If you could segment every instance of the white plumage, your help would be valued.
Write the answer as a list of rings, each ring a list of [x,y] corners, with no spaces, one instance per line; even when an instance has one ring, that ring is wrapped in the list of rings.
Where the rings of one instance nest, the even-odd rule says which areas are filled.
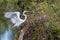
[[[24,20],[20,18],[20,12],[6,12],[4,16],[7,18],[9,18],[14,25],[13,27],[17,27],[15,26],[19,27],[19,25],[20,25],[24,22],[26,21],[27,17],[28,16],[24,14],[25,12],[29,12],[27,11],[22,12],[24,13],[22,14],[26,17],[25,18]]]

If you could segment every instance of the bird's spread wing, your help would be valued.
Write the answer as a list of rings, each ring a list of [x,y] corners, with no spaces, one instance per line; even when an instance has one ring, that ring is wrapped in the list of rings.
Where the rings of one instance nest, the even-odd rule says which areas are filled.
[[[10,18],[11,21],[14,25],[14,27],[17,26],[21,25],[24,21],[21,19],[20,19],[19,15],[20,17],[20,13],[18,12],[7,12],[7,14],[6,12],[4,16],[7,18]]]
[[[18,12],[6,12],[4,16],[7,18],[10,18],[13,24],[17,23],[18,21],[19,23],[18,15],[17,17]]]
[[[4,17],[8,18],[12,18],[11,17],[13,13],[14,12],[6,12],[4,16]]]
[[[14,22],[14,24],[18,22],[19,22],[18,16],[15,14],[11,16],[11,20],[13,24]]]

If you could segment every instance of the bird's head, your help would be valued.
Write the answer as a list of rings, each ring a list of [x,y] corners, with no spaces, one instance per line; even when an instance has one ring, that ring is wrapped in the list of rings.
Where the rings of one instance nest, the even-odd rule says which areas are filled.
[[[23,14],[27,14],[27,15],[31,12],[29,11],[23,11]]]
[[[25,13],[29,13],[31,11],[22,11]]]

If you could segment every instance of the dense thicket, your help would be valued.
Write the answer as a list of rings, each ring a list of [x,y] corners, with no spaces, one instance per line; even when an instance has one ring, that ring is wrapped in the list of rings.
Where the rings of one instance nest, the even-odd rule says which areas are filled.
[[[24,6],[24,10],[27,10],[31,12],[28,14],[28,19],[27,20],[28,21],[28,24],[26,24],[26,22],[25,22],[26,25],[23,25],[24,28],[27,25],[31,27],[30,28],[26,33],[24,37],[24,40],[60,40],[60,0],[23,0],[21,1],[21,4],[18,4],[18,0],[0,0],[0,14],[3,15],[3,13],[8,11],[21,11],[22,10],[22,6]],[[3,17],[2,16],[0,16],[0,25],[5,25],[6,24],[5,21],[6,21],[6,19],[3,19]],[[41,19],[39,19],[41,16],[46,15],[46,18],[41,20]],[[18,37],[18,34],[19,32],[17,32],[14,38],[15,38],[15,40],[17,40]],[[0,28],[3,28],[0,26]],[[20,5],[19,7],[18,5]],[[1,31],[2,29],[0,29]],[[4,20],[2,21],[2,20]],[[42,20],[44,20],[42,21]],[[3,22],[4,21],[4,22]],[[5,24],[4,23],[5,23]]]

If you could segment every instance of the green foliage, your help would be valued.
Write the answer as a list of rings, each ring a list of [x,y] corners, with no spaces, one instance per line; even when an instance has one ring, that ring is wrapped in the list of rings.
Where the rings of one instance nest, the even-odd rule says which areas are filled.
[[[24,5],[25,7],[24,6],[25,10],[27,10],[31,11],[31,15],[36,15],[31,18],[33,18],[32,21],[37,14],[42,14],[40,13],[45,14],[47,15],[46,20],[48,21],[46,21],[44,26],[46,30],[47,29],[49,28],[47,27],[51,27],[51,31],[50,29],[51,32],[48,33],[48,36],[53,37],[51,39],[55,37],[56,37],[60,38],[60,0],[38,0],[38,4],[36,1],[32,0],[22,0],[22,2],[21,6]],[[20,8],[19,8],[17,4],[18,0],[0,0],[0,13],[2,13],[2,14],[10,9],[13,11],[14,10],[15,11],[19,11]],[[2,31],[5,30],[2,26],[1,28],[2,25],[7,25],[6,22],[7,22],[5,18],[4,20],[4,16],[3,18],[1,14],[0,18],[0,34],[2,29]],[[39,30],[36,25],[36,28],[34,25],[33,28],[35,30],[32,35],[32,40],[36,40],[37,35],[39,31]],[[11,8],[14,7],[13,10]],[[16,30],[15,33],[18,34],[18,32],[16,33]],[[16,37],[18,36],[16,34]],[[12,7],[10,7],[10,6],[11,6]],[[28,10],[28,8],[29,8],[29,9]],[[7,28],[7,27],[6,26],[6,28]]]

